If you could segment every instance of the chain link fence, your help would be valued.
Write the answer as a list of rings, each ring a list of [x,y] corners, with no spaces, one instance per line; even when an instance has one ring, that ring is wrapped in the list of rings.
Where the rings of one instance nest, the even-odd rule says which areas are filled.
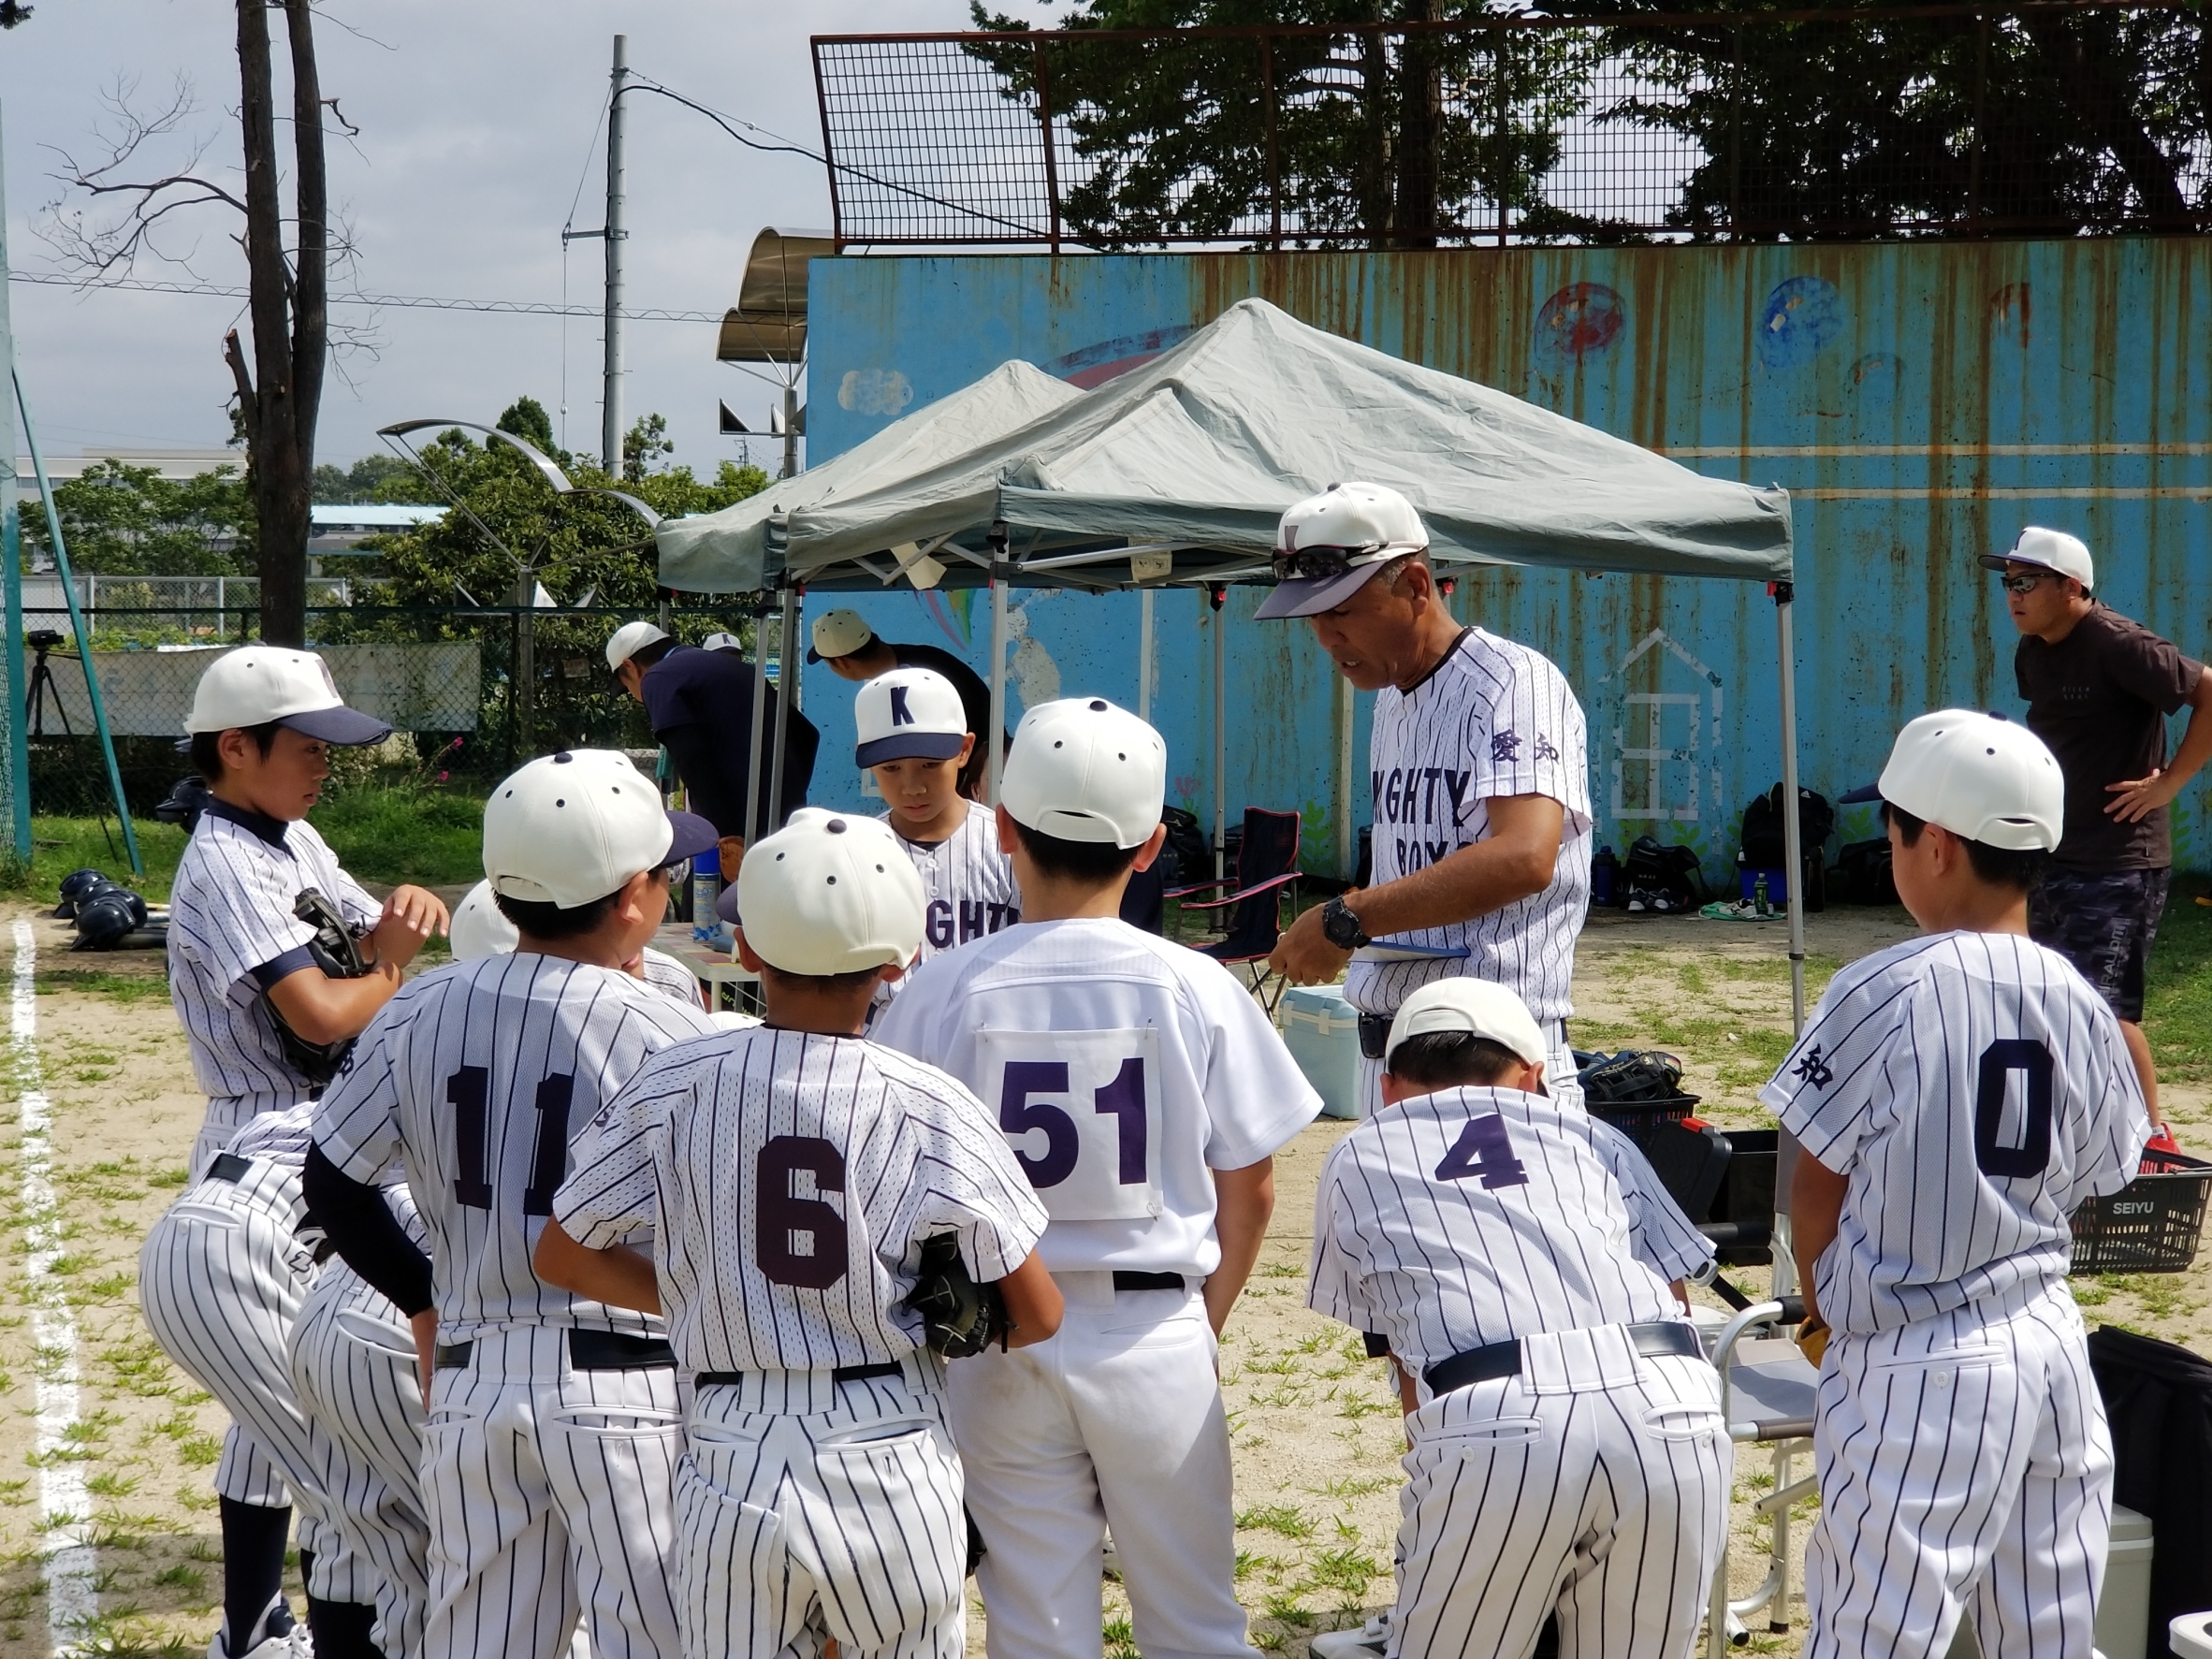
[[[1657,15],[1608,3],[1602,17],[1496,15],[1446,23],[816,36],[812,48],[837,239],[844,245],[1019,243],[1107,249],[1186,242],[1282,248],[2204,231],[2212,222],[2212,21],[2198,5],[2034,2],[2030,4]]]

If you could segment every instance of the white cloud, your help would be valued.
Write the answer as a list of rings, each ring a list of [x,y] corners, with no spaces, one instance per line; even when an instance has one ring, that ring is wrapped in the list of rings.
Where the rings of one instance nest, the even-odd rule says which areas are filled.
[[[589,141],[605,91],[612,35],[627,33],[631,67],[692,97],[813,147],[820,144],[808,34],[965,27],[963,0],[338,0],[317,10],[322,81],[362,136],[329,147],[332,200],[353,223],[362,253],[353,282],[362,292],[546,300],[562,298],[561,226],[575,199],[576,226],[594,229],[603,218],[604,162]],[[51,262],[31,222],[57,192],[54,148],[92,153],[101,93],[121,76],[157,95],[182,71],[196,85],[211,163],[235,166],[237,84],[230,8],[197,0],[52,0],[0,42],[9,255],[20,269]],[[101,444],[215,445],[227,435],[222,338],[243,310],[238,299],[109,291],[85,294],[16,283],[9,289],[20,361],[45,447],[53,454]],[[751,236],[764,225],[827,225],[827,191],[819,163],[746,150],[693,111],[640,95],[629,104],[626,285],[629,308],[719,312],[730,302]],[[346,307],[345,320],[372,323],[381,356],[344,361],[324,397],[318,453],[338,462],[380,450],[376,426],[421,415],[487,419],[526,391],[562,419],[563,324],[557,318]],[[737,447],[716,431],[716,400],[763,426],[774,389],[713,357],[714,326],[639,321],[626,327],[626,414],[664,413],[681,459],[705,472]],[[566,444],[595,451],[600,422],[601,327],[589,316],[566,321]],[[189,239],[202,281],[243,285],[230,223],[208,209]],[[569,302],[596,307],[602,292],[602,245],[580,240],[566,255]],[[775,465],[776,445],[756,442],[753,458]],[[181,275],[148,262],[142,276]]]

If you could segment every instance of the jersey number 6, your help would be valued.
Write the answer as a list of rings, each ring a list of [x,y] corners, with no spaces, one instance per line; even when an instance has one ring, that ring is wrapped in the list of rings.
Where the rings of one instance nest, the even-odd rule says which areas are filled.
[[[773,1284],[824,1291],[838,1283],[848,1272],[848,1232],[845,1218],[822,1199],[798,1196],[796,1174],[810,1173],[815,1193],[845,1191],[847,1165],[839,1149],[825,1138],[780,1134],[766,1141],[756,1162],[756,1259],[762,1274]]]

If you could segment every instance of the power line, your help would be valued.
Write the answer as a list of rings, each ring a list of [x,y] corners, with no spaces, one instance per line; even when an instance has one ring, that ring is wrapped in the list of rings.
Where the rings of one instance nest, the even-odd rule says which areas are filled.
[[[328,303],[386,307],[536,315],[603,316],[603,309],[548,302],[468,299],[416,296],[335,294],[328,295]],[[207,296],[240,299],[251,298],[247,288],[135,278],[90,283],[59,274],[17,269],[8,272],[9,282],[81,288],[117,288],[135,291]],[[721,313],[667,310],[622,311],[625,320],[720,324]]]

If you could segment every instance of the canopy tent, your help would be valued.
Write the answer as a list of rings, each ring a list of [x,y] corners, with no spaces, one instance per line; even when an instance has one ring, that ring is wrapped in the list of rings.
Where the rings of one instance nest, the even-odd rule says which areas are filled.
[[[1777,601],[1785,793],[1796,798],[1797,772],[1790,613],[1792,526],[1787,492],[1705,476],[1650,451],[1500,391],[1327,334],[1257,298],[1244,300],[1157,358],[1084,393],[1016,361],[896,422],[849,453],[713,516],[662,522],[657,531],[663,586],[718,592],[991,585],[993,722],[1003,728],[1008,585],[1142,591],[1146,651],[1155,588],[1272,580],[1267,558],[1284,508],[1335,481],[1358,478],[1400,488],[1421,511],[1438,564],[1534,564],[1573,570],[1715,576],[1768,582]],[[1794,1010],[1803,1022],[1803,881],[1787,882]],[[1223,776],[1222,629],[1215,629],[1215,778]],[[795,654],[797,605],[782,604],[782,661]],[[1791,869],[1802,870],[1797,814],[1784,815]],[[1216,855],[1226,812],[1216,782]],[[755,718],[755,791],[759,789],[761,722]],[[766,783],[780,788],[780,753]]]

